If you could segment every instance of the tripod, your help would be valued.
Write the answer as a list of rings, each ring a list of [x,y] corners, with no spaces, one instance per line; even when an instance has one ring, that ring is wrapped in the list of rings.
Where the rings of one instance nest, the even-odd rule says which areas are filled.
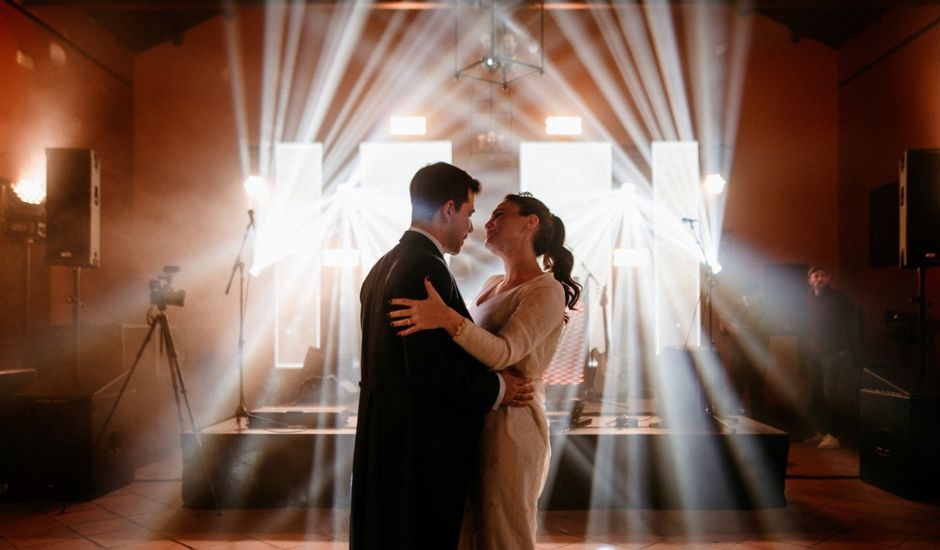
[[[166,303],[157,303],[157,313],[149,319],[149,329],[142,343],[135,356],[133,363],[126,376],[114,402],[104,421],[103,425],[93,441],[91,452],[93,456],[107,429],[142,357],[156,329],[160,328],[160,343],[166,354],[169,364],[175,403],[181,432],[185,429],[181,405],[181,401],[185,406],[191,428],[194,433],[204,475],[217,511],[221,513],[211,477],[208,469],[199,429],[195,421],[181,372],[179,358],[172,336],[166,314]]]

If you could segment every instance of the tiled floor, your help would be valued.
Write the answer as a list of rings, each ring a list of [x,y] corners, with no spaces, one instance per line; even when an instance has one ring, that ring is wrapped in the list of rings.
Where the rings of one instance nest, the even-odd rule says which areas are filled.
[[[873,548],[896,547],[912,549],[940,548],[940,504],[907,501],[859,480],[857,454],[850,448],[824,452],[796,442],[791,446],[786,508],[752,511],[728,510],[627,510],[543,512],[538,547],[543,549],[698,548]],[[289,508],[254,510],[192,510],[181,507],[178,456],[140,469],[133,484],[90,502],[71,504],[60,514],[61,502],[0,502],[0,548],[72,549],[115,548],[158,550],[170,548],[228,548],[244,550],[278,548],[337,549],[347,547],[347,510]]]

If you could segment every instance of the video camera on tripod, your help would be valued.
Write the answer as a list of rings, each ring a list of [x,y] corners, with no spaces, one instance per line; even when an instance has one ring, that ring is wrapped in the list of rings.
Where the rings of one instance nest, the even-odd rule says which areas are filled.
[[[172,286],[172,277],[181,270],[178,266],[168,265],[163,268],[164,274],[150,280],[148,285],[150,289],[150,303],[154,306],[161,310],[165,310],[167,305],[183,307],[185,298],[185,290],[175,290]]]

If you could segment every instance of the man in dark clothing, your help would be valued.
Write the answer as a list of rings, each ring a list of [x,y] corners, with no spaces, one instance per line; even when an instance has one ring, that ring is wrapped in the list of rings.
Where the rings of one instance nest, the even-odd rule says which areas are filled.
[[[473,227],[470,219],[480,184],[461,169],[442,162],[421,168],[411,181],[412,225],[397,245],[376,263],[361,286],[362,374],[354,457],[350,529],[351,550],[383,548],[402,549],[457,548],[469,470],[478,445],[484,414],[501,404],[523,406],[532,398],[532,384],[508,372],[492,373],[456,345],[445,330],[428,330],[401,338],[390,324],[388,302],[392,297],[426,298],[423,280],[427,276],[447,305],[469,318],[466,307],[442,254],[457,254]]]
[[[817,444],[820,449],[832,449],[840,447],[840,441],[835,434],[839,430],[840,402],[840,384],[845,382],[843,370],[851,367],[847,362],[854,305],[843,294],[831,286],[831,278],[825,268],[815,265],[807,272],[810,290],[808,294],[807,373],[809,378],[811,414],[816,425],[816,433],[806,441]]]

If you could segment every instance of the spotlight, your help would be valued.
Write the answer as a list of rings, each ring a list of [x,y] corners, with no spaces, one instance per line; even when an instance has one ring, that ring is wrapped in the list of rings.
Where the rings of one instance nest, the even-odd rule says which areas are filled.
[[[571,116],[550,116],[545,118],[545,133],[548,135],[555,135],[572,136],[581,135],[582,131],[582,121],[581,117]]]
[[[257,198],[263,195],[266,189],[266,184],[263,178],[257,175],[250,175],[245,181],[243,185],[245,190],[249,197],[253,198]]]
[[[5,180],[0,180],[0,214],[2,218],[3,231],[7,236],[33,239],[45,237],[45,209],[42,205],[42,197],[38,199],[37,191],[22,182],[16,184]]]
[[[323,249],[323,265],[326,267],[356,267],[360,265],[360,258],[358,249]]]
[[[649,248],[618,248],[613,250],[613,265],[617,267],[644,267],[650,265],[651,261],[651,254]]]
[[[636,198],[636,185],[628,182],[624,182],[620,188],[620,195],[624,206],[628,207],[632,206]]]
[[[492,72],[498,69],[499,63],[497,59],[493,56],[487,56],[482,59],[483,64],[486,68]]]
[[[724,179],[720,174],[715,173],[707,175],[703,183],[705,190],[712,195],[718,195],[722,193],[725,187],[726,183]]]
[[[24,179],[17,182],[12,185],[12,190],[22,202],[32,205],[40,205],[45,200],[46,192],[45,185],[31,179]]]

